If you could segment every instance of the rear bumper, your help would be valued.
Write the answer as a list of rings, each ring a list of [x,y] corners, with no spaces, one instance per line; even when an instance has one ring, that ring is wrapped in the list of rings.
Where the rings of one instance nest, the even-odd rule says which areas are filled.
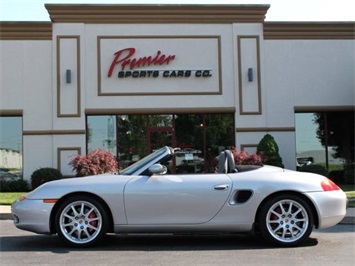
[[[14,225],[18,228],[24,230],[33,232],[41,234],[50,234],[50,217],[51,211],[54,205],[53,203],[45,203],[41,200],[31,200],[27,199],[22,201],[15,201],[11,207],[11,211],[14,221]]]
[[[319,229],[333,226],[337,224],[342,221],[346,214],[347,203],[347,199],[346,195],[343,191],[340,190],[336,191],[331,191],[319,192],[305,193],[311,200],[315,206],[318,217],[318,225],[315,226]]]

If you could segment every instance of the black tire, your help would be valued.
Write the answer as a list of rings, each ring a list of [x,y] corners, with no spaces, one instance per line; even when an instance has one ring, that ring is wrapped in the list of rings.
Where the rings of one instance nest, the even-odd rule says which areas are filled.
[[[75,195],[63,201],[60,205],[55,215],[55,227],[59,237],[65,242],[71,246],[76,247],[85,247],[93,245],[102,239],[106,234],[108,227],[108,217],[106,209],[100,201],[86,195]]]
[[[295,195],[279,195],[268,200],[264,203],[258,217],[258,221],[260,232],[265,240],[270,243],[286,247],[299,245],[307,240],[313,230],[314,220],[312,210],[307,202],[299,196]]]

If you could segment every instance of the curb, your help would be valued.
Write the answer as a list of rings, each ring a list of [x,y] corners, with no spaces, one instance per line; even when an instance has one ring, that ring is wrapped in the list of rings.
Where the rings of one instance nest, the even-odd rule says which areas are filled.
[[[348,217],[344,217],[342,221],[338,223],[341,224],[349,224],[354,225],[355,223],[355,217],[351,216],[346,216]]]
[[[11,214],[12,213],[0,213],[0,220],[13,220],[13,218]]]

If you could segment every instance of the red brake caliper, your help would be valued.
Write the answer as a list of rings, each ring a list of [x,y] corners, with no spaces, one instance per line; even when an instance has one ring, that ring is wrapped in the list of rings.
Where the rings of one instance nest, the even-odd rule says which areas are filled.
[[[275,221],[273,220],[278,220],[278,219],[277,215],[273,214],[271,216],[271,220]],[[281,210],[280,207],[279,207],[275,209],[276,210],[274,211],[278,213],[281,214]],[[275,223],[274,223],[271,225],[273,229],[277,227],[278,225]]]
[[[95,213],[93,212],[91,212],[88,217],[91,219],[92,219],[97,217]],[[97,225],[97,221],[91,221],[90,224],[91,226],[96,227]]]

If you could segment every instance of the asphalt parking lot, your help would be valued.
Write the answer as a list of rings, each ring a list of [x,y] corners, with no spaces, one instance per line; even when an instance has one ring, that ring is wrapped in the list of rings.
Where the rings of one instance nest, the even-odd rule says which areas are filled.
[[[45,236],[19,230],[13,225],[11,220],[1,220],[0,225],[1,265],[16,265],[20,264],[33,265],[153,265],[271,265],[353,265],[354,259],[355,235],[355,226],[350,224],[341,224],[327,229],[315,230],[308,241],[304,245],[294,248],[283,248],[270,246],[256,237],[247,235],[197,236],[151,235],[110,235],[105,242],[95,247],[84,249],[71,248],[66,246],[55,236]]]

